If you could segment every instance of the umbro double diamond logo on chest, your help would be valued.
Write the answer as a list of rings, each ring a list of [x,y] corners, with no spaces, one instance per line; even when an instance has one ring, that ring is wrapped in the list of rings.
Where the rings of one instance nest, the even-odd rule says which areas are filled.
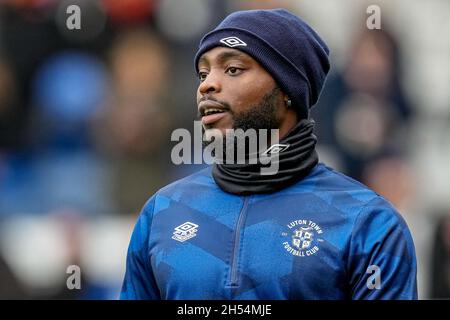
[[[247,44],[243,41],[237,37],[233,36],[229,36],[231,37],[227,37],[220,40],[220,42],[230,47],[243,46],[247,46]]]
[[[196,236],[197,234],[198,229],[198,225],[188,221],[174,228],[175,231],[173,233],[172,239],[177,240],[175,241],[183,242]]]

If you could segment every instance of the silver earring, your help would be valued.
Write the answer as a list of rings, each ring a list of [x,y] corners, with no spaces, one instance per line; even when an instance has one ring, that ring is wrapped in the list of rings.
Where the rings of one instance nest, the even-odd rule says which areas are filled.
[[[290,108],[292,104],[291,100],[289,98],[286,102],[287,109],[288,108]]]

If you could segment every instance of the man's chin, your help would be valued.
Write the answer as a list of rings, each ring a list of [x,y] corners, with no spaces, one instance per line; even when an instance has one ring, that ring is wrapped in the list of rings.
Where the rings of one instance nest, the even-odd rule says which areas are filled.
[[[204,137],[206,140],[210,140],[213,138],[217,139],[218,138],[220,137],[221,138],[225,137],[226,131],[228,128],[214,127],[216,126],[208,126],[208,128],[204,128]],[[233,129],[231,128],[229,128],[229,129]]]

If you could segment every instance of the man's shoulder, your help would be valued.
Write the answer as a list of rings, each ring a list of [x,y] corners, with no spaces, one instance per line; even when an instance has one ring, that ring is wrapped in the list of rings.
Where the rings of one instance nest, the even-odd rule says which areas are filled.
[[[352,212],[356,215],[364,208],[369,208],[374,207],[383,208],[391,212],[396,216],[396,210],[390,202],[382,196],[364,184],[336,170],[329,167],[320,162],[305,180],[304,184],[309,185],[308,189],[316,197],[334,207],[345,212]]]
[[[199,170],[187,176],[174,181],[167,185],[159,189],[153,196],[170,196],[179,192],[187,189],[194,190],[198,188],[205,187],[214,187],[215,185],[211,172],[211,166]]]
[[[211,169],[209,166],[199,170],[189,175],[174,181],[156,191],[146,202],[143,207],[143,212],[152,212],[162,206],[165,207],[164,203],[174,200],[179,200],[182,196],[187,194],[194,195],[202,191],[201,188],[213,188],[216,186],[211,174]]]
[[[307,178],[305,182],[311,184],[309,198],[329,208],[323,211],[330,216],[343,217],[352,221],[353,229],[366,231],[374,229],[379,230],[400,230],[407,233],[407,238],[410,238],[407,225],[402,215],[391,202],[367,186],[346,175],[320,163],[315,168]]]
[[[315,191],[319,192],[340,193],[345,193],[362,200],[370,200],[377,197],[381,197],[381,196],[364,184],[322,163],[319,163],[308,177],[310,184],[314,185]]]

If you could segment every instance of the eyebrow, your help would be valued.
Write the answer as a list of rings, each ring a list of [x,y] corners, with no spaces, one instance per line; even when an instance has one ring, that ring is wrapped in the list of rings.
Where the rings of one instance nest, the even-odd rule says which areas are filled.
[[[238,51],[227,51],[220,53],[216,58],[217,62],[220,64],[221,64],[230,59],[235,58],[240,58],[245,57],[243,53]],[[209,64],[208,59],[207,59],[204,54],[199,60],[199,65],[202,63]]]

